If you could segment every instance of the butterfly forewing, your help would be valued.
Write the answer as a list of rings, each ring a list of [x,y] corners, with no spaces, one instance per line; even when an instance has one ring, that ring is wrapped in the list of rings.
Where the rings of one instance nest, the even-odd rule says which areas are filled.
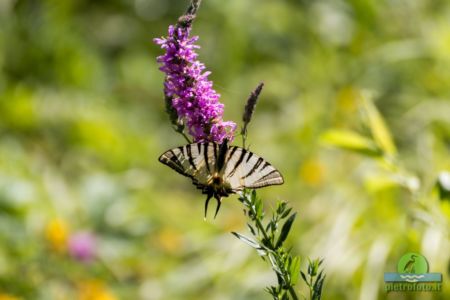
[[[259,156],[242,148],[233,146],[229,148],[225,170],[223,174],[224,179],[230,184],[234,192],[239,191],[245,188],[258,188],[273,185],[281,184],[284,182],[281,174],[269,163]]]
[[[166,151],[160,156],[159,160],[183,175],[191,178],[195,184],[201,188],[211,184],[213,176],[220,176],[227,187],[233,192],[237,192],[247,188],[258,188],[273,185],[278,185],[284,182],[281,174],[269,163],[259,156],[243,148],[233,146],[226,148],[225,152],[220,150],[222,147],[215,143],[193,143]],[[220,153],[225,154],[225,159],[219,162]]]
[[[213,143],[193,143],[166,151],[160,156],[159,160],[181,174],[189,177],[196,183],[203,185],[207,184],[215,170],[216,159],[217,155],[217,145]]]

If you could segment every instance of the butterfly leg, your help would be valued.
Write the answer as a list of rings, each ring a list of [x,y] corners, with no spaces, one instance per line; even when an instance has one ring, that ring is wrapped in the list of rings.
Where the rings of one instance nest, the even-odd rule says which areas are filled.
[[[205,205],[204,218],[206,221],[207,212],[209,201],[213,195],[212,193],[208,193],[207,198],[205,202]]]
[[[214,194],[214,196],[217,201],[217,205],[215,213],[214,218],[215,219],[217,215],[221,205],[221,201],[222,197],[216,194],[215,196]]]

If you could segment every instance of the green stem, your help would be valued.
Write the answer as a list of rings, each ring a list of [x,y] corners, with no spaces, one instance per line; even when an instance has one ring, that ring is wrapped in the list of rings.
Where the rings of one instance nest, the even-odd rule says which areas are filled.
[[[289,293],[290,293],[293,300],[297,300],[299,299],[296,294],[296,293],[293,287],[291,286],[289,289]]]
[[[246,197],[243,197],[246,201],[247,206],[251,209],[252,213],[255,217],[254,220],[256,224],[257,227],[262,234],[265,240],[269,241],[270,240],[261,222],[257,216],[257,213],[253,206],[253,204],[249,201],[248,201]],[[271,248],[270,250],[274,251],[274,250],[271,244]]]
[[[245,150],[246,146],[247,131],[245,126],[241,131],[242,141],[243,147]]]
[[[248,207],[249,211],[250,211],[248,215],[255,225],[261,238],[261,234],[265,241],[267,241],[262,244],[267,244],[267,250],[272,253],[275,257],[279,257],[280,253],[279,254],[280,248],[272,244],[272,239],[269,233],[267,233],[261,219],[259,218],[255,207],[255,203],[245,196],[243,196],[244,202],[243,200],[244,205]],[[292,286],[288,288],[283,288],[281,282],[288,282],[289,280],[283,275],[276,273],[279,280],[279,285],[283,292],[289,294],[292,300],[297,300],[299,299],[293,287]],[[279,217],[275,217],[275,222],[279,221]],[[283,274],[288,273],[283,269]],[[283,268],[283,266],[278,267]]]
[[[192,143],[188,136],[183,132],[185,131],[180,132],[180,133],[186,140],[189,144]]]
[[[263,235],[264,239],[268,241],[270,241],[270,240],[267,233],[265,231],[264,227],[259,219],[255,218],[255,221],[258,228]],[[270,250],[274,251],[276,250],[272,248],[274,248],[272,244],[270,244]]]

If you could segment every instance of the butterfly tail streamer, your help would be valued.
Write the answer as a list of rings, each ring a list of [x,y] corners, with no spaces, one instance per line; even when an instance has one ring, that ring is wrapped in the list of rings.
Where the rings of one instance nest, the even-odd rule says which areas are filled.
[[[209,202],[213,195],[212,193],[209,193],[205,202],[204,213],[204,220],[206,220],[208,207]],[[217,215],[217,212],[216,213]]]

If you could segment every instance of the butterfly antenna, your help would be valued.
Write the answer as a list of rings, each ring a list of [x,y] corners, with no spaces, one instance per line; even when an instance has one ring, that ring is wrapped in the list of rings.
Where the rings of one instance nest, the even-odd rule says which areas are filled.
[[[209,201],[211,198],[213,194],[210,193],[210,195],[209,193],[205,202],[204,218],[205,222],[206,220],[207,212]]]
[[[215,197],[217,201],[217,205],[215,213],[214,218],[215,219],[217,215],[221,205],[221,197],[215,196]]]

